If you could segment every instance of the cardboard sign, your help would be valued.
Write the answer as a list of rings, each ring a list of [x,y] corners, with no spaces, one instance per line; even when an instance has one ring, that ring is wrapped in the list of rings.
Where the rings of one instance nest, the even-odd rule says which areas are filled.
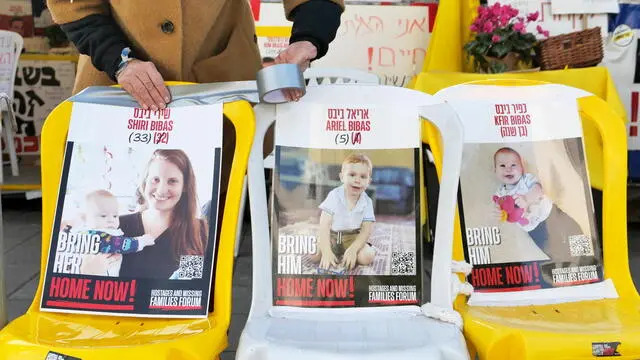
[[[361,5],[349,4],[341,17],[341,24],[326,56],[312,63],[312,67],[341,68],[352,68],[375,73],[381,78],[381,84],[400,86],[406,85],[414,75],[421,71],[429,41],[437,7],[436,3],[425,6],[399,6]],[[287,47],[291,23],[285,19],[281,3],[262,3],[260,9],[260,17],[257,23],[258,46],[263,57],[276,57],[278,53]]]
[[[222,134],[222,104],[178,107],[155,111],[120,106],[74,103],[71,120],[44,284],[41,309],[47,311],[153,317],[203,317],[207,314],[214,263]],[[194,121],[198,122],[198,131],[193,131]]]
[[[42,125],[50,112],[63,101],[71,96],[75,78],[75,62],[70,60],[27,60],[21,59],[18,64],[14,89],[14,111],[18,128],[14,137],[17,155],[36,155],[40,153],[40,137]],[[3,151],[7,152],[6,146],[3,146]]]

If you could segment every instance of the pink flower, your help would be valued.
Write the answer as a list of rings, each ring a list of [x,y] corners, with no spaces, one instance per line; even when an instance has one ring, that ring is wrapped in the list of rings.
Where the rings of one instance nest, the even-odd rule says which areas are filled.
[[[501,37],[497,35],[493,35],[491,40],[492,40],[493,43],[497,43],[501,41]]]
[[[488,22],[484,24],[482,30],[483,32],[490,33],[494,31],[494,25],[490,22]]]
[[[484,17],[487,11],[487,9],[483,6],[479,6],[478,9],[478,18],[480,18]]]
[[[532,21],[536,21],[538,19],[539,13],[537,10],[536,12],[528,14],[527,17],[527,21],[532,22]]]
[[[519,32],[523,33],[523,30],[525,30],[525,26],[523,22],[518,22],[513,25],[513,30]]]
[[[478,27],[474,22],[470,27],[470,30],[473,32],[478,32],[479,28]]]
[[[536,29],[539,34],[544,34],[545,30],[540,26],[542,25],[537,25]],[[548,31],[547,32],[548,34]]]
[[[504,14],[500,16],[499,26],[502,27],[506,26],[509,22],[511,18],[509,15],[510,14]]]
[[[545,31],[547,30],[543,31],[543,36],[545,37],[549,37],[550,34],[549,31]]]
[[[496,16],[500,16],[502,12],[503,11],[499,2],[498,2],[494,4],[491,9],[493,15]]]

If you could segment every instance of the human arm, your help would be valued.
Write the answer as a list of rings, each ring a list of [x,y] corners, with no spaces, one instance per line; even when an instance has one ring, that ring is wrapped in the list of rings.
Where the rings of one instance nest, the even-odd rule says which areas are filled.
[[[346,249],[342,259],[342,263],[348,270],[356,266],[358,254],[368,240],[371,234],[374,222],[376,221],[373,206],[373,201],[365,194],[360,195],[365,197],[366,201],[359,232],[352,244]]]
[[[321,255],[319,266],[321,268],[327,269],[331,266],[337,266],[337,259],[331,248],[330,235],[330,231],[332,220],[332,215],[327,212],[322,211],[320,218],[319,226],[318,239],[318,249]]]
[[[71,2],[67,0],[47,0],[47,4],[54,20],[61,28],[80,53],[89,56],[93,65],[97,69],[106,73],[111,79],[119,84],[138,101],[143,108],[155,110],[164,108],[170,100],[170,94],[160,74],[153,63],[139,60],[131,60],[116,77],[116,73],[122,59],[121,54],[122,50],[132,46],[122,30],[111,16],[108,1],[102,0],[86,0]],[[136,53],[129,56],[135,58]]]
[[[80,273],[83,275],[110,276],[118,276],[115,274],[109,274],[108,270],[113,266],[117,264],[122,261],[122,254],[111,254],[99,253],[97,254],[89,254],[83,255],[81,264],[80,269]]]
[[[526,201],[530,204],[538,204],[544,195],[544,192],[541,185],[538,183],[536,184],[535,184],[525,196]]]
[[[313,60],[319,59],[327,53],[330,44],[335,38],[340,22],[340,17],[344,9],[344,0],[284,0],[286,18],[293,21],[292,32],[288,47],[278,54],[274,61],[275,64],[294,63],[300,66],[301,71],[305,71]],[[289,101],[296,101],[303,95],[300,91],[292,90],[285,93]]]
[[[138,252],[142,250],[145,247],[154,245],[155,240],[152,236],[147,234],[136,237],[129,237],[121,235],[113,235],[103,231],[92,230],[88,232],[92,235],[98,235],[100,240],[98,252],[106,254],[126,254]]]
[[[543,189],[538,179],[532,174],[529,173],[525,175],[524,180],[528,190],[525,194],[516,196],[516,205],[521,208],[528,209],[530,205],[538,204],[542,199],[544,195]]]
[[[358,253],[364,246],[368,240],[371,234],[373,227],[373,222],[369,221],[364,221],[361,226],[360,231],[356,238],[353,242],[345,251],[342,261],[343,265],[348,269],[352,269],[357,263],[357,257]]]

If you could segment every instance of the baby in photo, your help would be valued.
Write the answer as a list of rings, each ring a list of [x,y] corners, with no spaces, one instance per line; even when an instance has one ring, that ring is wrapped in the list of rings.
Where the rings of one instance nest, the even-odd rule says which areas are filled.
[[[554,204],[552,200],[545,194],[541,183],[535,175],[525,171],[522,158],[518,152],[508,147],[502,147],[494,153],[494,165],[495,175],[501,184],[494,195],[493,200],[501,219],[518,225],[521,229],[527,232],[536,245],[554,261],[570,261],[569,236],[582,236],[583,232],[577,222]]]
[[[100,235],[99,253],[108,254],[124,254],[138,252],[144,248],[155,244],[155,240],[152,236],[147,234],[137,237],[124,237],[122,231],[119,227],[119,220],[118,203],[116,197],[110,192],[106,190],[96,190],[87,194],[84,199],[84,211],[81,216],[82,224],[79,228],[67,227],[64,231],[80,233],[87,233],[91,235]]]
[[[372,199],[365,192],[370,183],[372,172],[372,163],[366,155],[360,154],[350,154],[343,161],[339,175],[342,185],[330,191],[326,198],[319,206],[321,213],[318,234],[318,252],[311,258],[314,262],[319,263],[319,269],[328,270],[332,267],[342,266],[349,270],[358,265],[368,265],[373,262],[375,255],[375,250],[368,241],[372,231],[375,218]]]

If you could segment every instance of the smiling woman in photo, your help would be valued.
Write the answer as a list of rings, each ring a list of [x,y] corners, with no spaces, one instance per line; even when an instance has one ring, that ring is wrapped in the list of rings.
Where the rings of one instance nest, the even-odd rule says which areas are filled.
[[[112,276],[139,278],[150,278],[169,279],[178,268],[181,256],[195,255],[204,256],[208,235],[208,226],[206,220],[198,217],[198,207],[195,176],[190,160],[182,150],[166,149],[157,149],[152,155],[147,165],[141,183],[136,192],[138,202],[141,206],[141,211],[134,213],[120,216],[120,225],[125,236],[133,237],[145,234],[153,236],[156,240],[154,245],[134,254],[124,254],[100,255],[103,261],[93,262],[91,273],[103,274],[107,272]],[[121,255],[122,259],[119,271],[117,269]]]

